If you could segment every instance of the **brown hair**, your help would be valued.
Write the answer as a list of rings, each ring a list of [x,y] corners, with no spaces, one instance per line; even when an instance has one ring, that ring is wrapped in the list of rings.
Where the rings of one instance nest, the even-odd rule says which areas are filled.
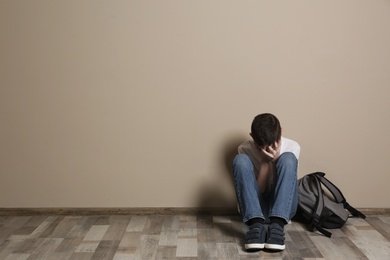
[[[277,141],[279,141],[281,137],[281,126],[279,121],[277,117],[272,114],[268,113],[264,113],[256,116],[253,121],[251,127],[251,134],[254,141],[258,146],[262,147],[272,145]]]

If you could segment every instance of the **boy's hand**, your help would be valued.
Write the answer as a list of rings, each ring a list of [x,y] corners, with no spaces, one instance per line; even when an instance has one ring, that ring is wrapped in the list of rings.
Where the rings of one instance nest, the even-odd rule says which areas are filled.
[[[264,149],[263,147],[261,150],[265,156],[266,155],[269,159],[270,161],[275,162],[277,161],[280,156],[281,139],[279,141],[274,143],[274,144],[267,147]]]

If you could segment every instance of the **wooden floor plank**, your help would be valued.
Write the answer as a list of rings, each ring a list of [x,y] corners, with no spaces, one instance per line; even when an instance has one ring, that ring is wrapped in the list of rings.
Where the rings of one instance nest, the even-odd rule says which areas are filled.
[[[84,241],[98,241],[102,240],[103,237],[107,231],[109,227],[109,225],[95,225],[91,227],[91,228],[88,232],[84,238]]]
[[[38,238],[43,240],[42,243],[40,243],[38,247],[36,247],[30,256],[29,259],[47,259],[50,255],[51,253],[55,252],[56,248],[60,245],[63,239],[61,238]]]
[[[348,238],[364,253],[364,255],[369,259],[390,259],[390,241],[388,240],[377,231],[375,230],[362,230],[357,228],[353,226],[347,226],[353,235]]]
[[[177,245],[178,235],[179,232],[174,230],[175,231],[162,231],[160,234],[159,242],[158,245],[161,246],[175,246]]]
[[[197,245],[198,243],[196,238],[179,238],[177,241],[177,245],[176,256],[179,257],[197,257],[197,255],[198,249],[197,251],[198,246]]]
[[[388,240],[390,240],[390,225],[378,217],[367,218],[367,223],[377,231]]]
[[[364,255],[356,246],[351,246],[353,245],[348,238],[334,238],[330,239],[326,237],[322,236],[312,236],[311,239],[313,241],[317,248],[326,259],[368,259]]]
[[[217,244],[214,242],[201,242],[199,243],[198,244],[198,250],[197,254],[199,259],[218,259],[218,257]]]
[[[148,235],[143,235],[141,236],[140,245],[137,249],[135,253],[135,259],[146,259],[144,260],[151,259],[155,259],[157,254],[159,236],[157,235],[152,235],[146,234]]]
[[[160,230],[165,231],[179,231],[180,227],[180,220],[179,216],[175,215],[169,215],[163,217],[162,229]]]
[[[176,257],[176,246],[159,246],[157,250],[156,256],[156,260],[162,260],[175,259]]]
[[[7,260],[27,260],[30,256],[30,254],[23,254],[13,253],[9,255],[4,259]]]
[[[306,258],[321,258],[323,257],[319,250],[318,249],[308,235],[306,231],[288,231],[289,236],[292,238],[292,241],[297,249],[300,253],[301,257]]]
[[[132,216],[126,229],[126,232],[134,232],[143,231],[147,218],[147,216]]]
[[[109,241],[120,241],[122,238],[128,224],[130,220],[130,216],[111,216],[109,220],[109,225],[107,230],[102,240]]]
[[[218,259],[238,259],[239,257],[239,251],[238,251],[236,243],[217,243],[217,251]]]
[[[310,232],[299,223],[293,222],[285,227],[286,239],[286,250],[279,252],[260,251],[252,253],[244,251],[244,238],[247,228],[237,215],[230,216],[194,215],[123,215],[53,216],[6,216],[0,217],[0,259],[54,259],[58,260],[73,259],[184,259],[278,259],[286,260],[291,259],[369,259],[390,259],[390,216],[383,215],[377,216],[368,216],[366,220],[358,219],[351,219],[340,229],[331,230],[333,235],[330,239],[318,233]]]
[[[67,216],[65,217],[57,219],[59,220],[59,221],[55,228],[52,231],[50,235],[48,235],[48,237],[55,238],[65,238],[70,232],[75,225],[77,225],[77,223],[80,219],[82,217]]]
[[[112,241],[106,240],[102,240],[99,244],[95,251],[94,256],[93,254],[92,259],[113,259],[114,256],[119,246],[119,240],[110,240]]]

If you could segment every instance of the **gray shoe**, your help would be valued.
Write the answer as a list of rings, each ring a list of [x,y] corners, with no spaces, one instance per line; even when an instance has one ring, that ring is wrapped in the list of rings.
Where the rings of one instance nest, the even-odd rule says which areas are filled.
[[[279,225],[275,223],[273,223],[269,226],[268,233],[268,238],[264,246],[266,249],[274,251],[280,251],[285,249],[285,243],[284,245],[285,238],[284,229]]]
[[[246,240],[245,245],[245,249],[248,251],[258,251],[264,248],[266,236],[266,232],[265,228],[263,224],[257,223],[250,226],[249,225],[249,230],[246,234],[245,239]]]

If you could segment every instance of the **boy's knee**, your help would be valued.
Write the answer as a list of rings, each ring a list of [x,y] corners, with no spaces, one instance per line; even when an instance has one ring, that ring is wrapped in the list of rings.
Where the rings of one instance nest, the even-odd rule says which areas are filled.
[[[279,158],[277,162],[277,167],[297,167],[298,161],[295,155],[291,152],[284,152]]]
[[[248,155],[244,154],[240,154],[236,155],[233,161],[233,170],[234,172],[239,168],[253,167],[252,163]]]
[[[234,159],[233,162],[233,166],[238,165],[245,164],[249,162],[251,162],[249,156],[245,154],[237,154]]]

